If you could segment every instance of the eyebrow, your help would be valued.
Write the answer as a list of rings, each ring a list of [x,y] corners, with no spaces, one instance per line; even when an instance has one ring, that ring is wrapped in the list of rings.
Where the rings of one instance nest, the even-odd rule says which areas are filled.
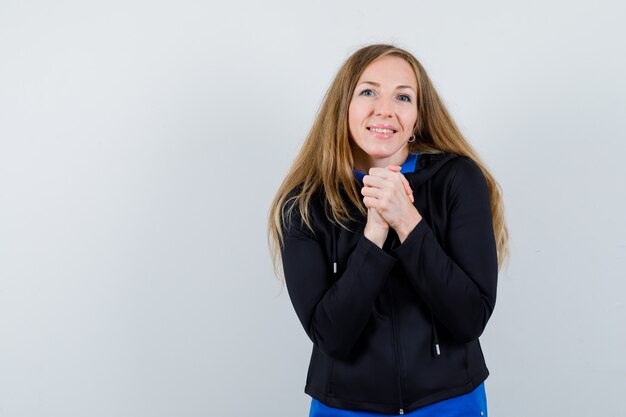
[[[394,88],[399,89],[410,89],[414,91],[416,90],[411,86],[407,85],[399,85]],[[359,84],[369,84],[378,87],[380,87],[380,84],[375,82],[369,81],[363,81],[363,82]]]

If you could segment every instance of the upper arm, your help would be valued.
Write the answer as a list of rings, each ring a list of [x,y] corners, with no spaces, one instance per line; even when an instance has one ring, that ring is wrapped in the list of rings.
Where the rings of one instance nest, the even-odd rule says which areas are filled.
[[[495,302],[495,298],[497,271],[497,257],[488,187],[485,178],[480,169],[472,160],[466,157],[459,157],[455,162],[453,178],[450,182],[447,203],[447,210],[448,224],[446,230],[446,244],[449,255],[477,286],[490,302],[492,309]]]

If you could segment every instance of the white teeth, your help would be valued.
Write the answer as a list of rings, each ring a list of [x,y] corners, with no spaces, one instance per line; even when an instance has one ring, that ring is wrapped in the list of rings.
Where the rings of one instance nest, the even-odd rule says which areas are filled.
[[[374,128],[370,128],[371,131],[374,131],[378,133],[389,134],[395,133],[393,132],[395,131],[390,129]]]

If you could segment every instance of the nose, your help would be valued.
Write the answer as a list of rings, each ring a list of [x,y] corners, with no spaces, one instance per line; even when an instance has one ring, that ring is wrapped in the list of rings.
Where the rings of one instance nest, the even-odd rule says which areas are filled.
[[[380,96],[376,103],[375,112],[376,116],[383,117],[389,117],[393,115],[392,100],[389,98],[384,96]]]

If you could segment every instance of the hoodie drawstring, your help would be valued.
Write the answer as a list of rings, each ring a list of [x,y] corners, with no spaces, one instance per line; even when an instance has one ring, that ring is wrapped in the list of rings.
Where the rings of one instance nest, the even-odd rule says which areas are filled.
[[[440,356],[441,355],[437,329],[435,324],[434,317],[432,313],[430,313],[430,315],[432,326],[433,332],[432,336],[433,338],[434,352],[436,356]]]
[[[333,274],[337,274],[338,265],[337,248],[336,235],[336,231],[334,223],[331,222],[332,246],[332,258],[333,270]]]
[[[430,315],[433,332],[432,333],[434,353],[437,357],[441,355],[439,342],[437,329],[432,311],[429,311]],[[429,178],[426,183],[426,195],[428,215],[430,219],[432,211],[430,194],[431,183],[431,179]],[[437,236],[436,227],[433,222],[432,226],[435,236]]]

